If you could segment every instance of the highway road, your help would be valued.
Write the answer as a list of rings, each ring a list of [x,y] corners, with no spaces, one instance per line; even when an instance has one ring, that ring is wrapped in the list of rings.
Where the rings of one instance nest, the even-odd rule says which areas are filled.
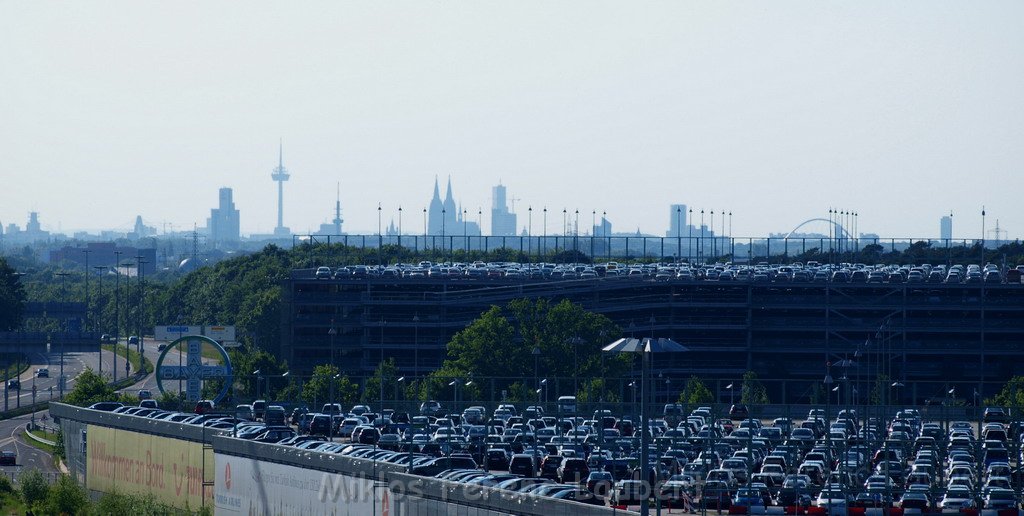
[[[0,450],[13,450],[17,455],[17,466],[0,466],[0,471],[11,479],[27,468],[35,468],[47,474],[56,474],[57,470],[51,455],[39,449],[24,443],[20,434],[24,431],[31,419],[31,415],[27,414],[14,418],[0,421]],[[41,412],[36,415],[37,423],[45,413]],[[52,425],[52,420],[46,422]]]
[[[58,349],[56,353],[37,353],[29,357],[32,365],[19,377],[22,387],[21,391],[7,390],[6,408],[13,410],[22,404],[28,405],[32,403],[32,386],[36,387],[36,401],[59,399],[59,383],[61,356]],[[33,417],[30,413],[17,417],[0,421],[0,450],[14,450],[18,457],[16,466],[0,466],[0,472],[10,477],[15,477],[26,468],[37,468],[48,474],[57,474],[52,457],[43,451],[24,443],[21,434]],[[113,381],[114,353],[107,351],[100,353],[65,353],[63,357],[64,374],[67,378],[66,391],[73,389],[78,378],[88,367],[99,372],[101,359],[103,375]],[[156,376],[151,371],[146,377],[120,392],[136,394],[140,389],[148,389],[158,396]],[[159,356],[158,346],[162,342],[148,341],[144,343],[144,355],[155,365]],[[117,357],[117,379],[124,378],[124,357]],[[36,421],[52,424],[46,411],[35,413]],[[36,371],[41,368],[49,368],[49,377],[36,377]],[[169,363],[176,362],[177,350],[172,350],[168,356]],[[165,386],[168,390],[177,391],[177,382],[169,382]]]

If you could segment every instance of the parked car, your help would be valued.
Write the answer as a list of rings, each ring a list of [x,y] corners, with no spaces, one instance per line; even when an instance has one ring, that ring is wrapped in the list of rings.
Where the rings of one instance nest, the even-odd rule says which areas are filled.
[[[271,405],[266,408],[264,416],[264,422],[269,426],[286,426],[286,413],[284,408],[279,405]]]
[[[99,402],[93,404],[88,407],[90,409],[103,411],[110,412],[118,409],[124,406],[121,402]]]
[[[0,451],[0,465],[6,465],[17,466],[17,455],[15,451],[9,450]]]
[[[243,420],[252,421],[254,418],[252,408],[252,406],[247,404],[240,404],[235,406],[235,418]]]
[[[252,405],[253,416],[255,420],[259,421],[263,420],[265,411],[267,407],[267,401],[262,399],[260,400],[255,400]]]
[[[742,420],[748,418],[749,414],[749,411],[746,405],[742,404],[735,404],[730,407],[729,413],[730,419],[737,420]]]
[[[200,415],[209,413],[214,410],[214,402],[211,400],[201,400],[196,403],[194,410],[195,413]]]
[[[438,401],[434,400],[429,400],[421,403],[419,410],[421,415],[430,416],[435,416],[441,413],[442,409],[441,405]]]

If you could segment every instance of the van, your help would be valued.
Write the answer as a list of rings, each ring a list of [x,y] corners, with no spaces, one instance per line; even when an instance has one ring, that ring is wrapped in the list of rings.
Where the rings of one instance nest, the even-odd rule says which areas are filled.
[[[277,405],[272,405],[267,407],[265,412],[264,421],[267,426],[285,426],[286,413],[284,407]]]
[[[560,413],[565,414],[572,414],[576,413],[577,409],[577,401],[575,396],[562,396],[558,398],[557,404],[557,408]]]
[[[532,454],[514,454],[509,465],[509,473],[523,476],[524,477],[536,477],[539,466],[538,458]]]
[[[340,404],[336,403],[325,403],[322,407],[320,412],[326,414],[342,414],[343,410]]]
[[[254,420],[259,421],[264,419],[264,413],[266,409],[267,405],[266,400],[255,400],[252,405],[252,411]]]
[[[663,417],[667,425],[672,428],[676,427],[683,421],[684,411],[682,404],[664,404]]]

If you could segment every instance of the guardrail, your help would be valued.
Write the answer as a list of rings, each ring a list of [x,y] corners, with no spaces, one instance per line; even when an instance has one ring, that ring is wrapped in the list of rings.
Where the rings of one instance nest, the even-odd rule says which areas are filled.
[[[25,424],[25,430],[26,428],[25,435],[29,438],[37,442],[48,445],[52,447],[56,447],[56,442],[45,439],[37,436],[32,433],[30,428],[31,424]],[[55,432],[50,433],[56,433]]]

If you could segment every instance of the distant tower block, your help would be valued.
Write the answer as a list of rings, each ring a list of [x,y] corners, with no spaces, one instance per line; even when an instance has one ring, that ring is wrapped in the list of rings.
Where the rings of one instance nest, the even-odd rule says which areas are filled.
[[[290,236],[290,232],[289,228],[283,226],[283,183],[289,180],[290,176],[287,170],[283,165],[283,145],[279,143],[279,165],[273,170],[272,179],[278,183],[278,208],[277,225],[274,230],[274,236]]]

